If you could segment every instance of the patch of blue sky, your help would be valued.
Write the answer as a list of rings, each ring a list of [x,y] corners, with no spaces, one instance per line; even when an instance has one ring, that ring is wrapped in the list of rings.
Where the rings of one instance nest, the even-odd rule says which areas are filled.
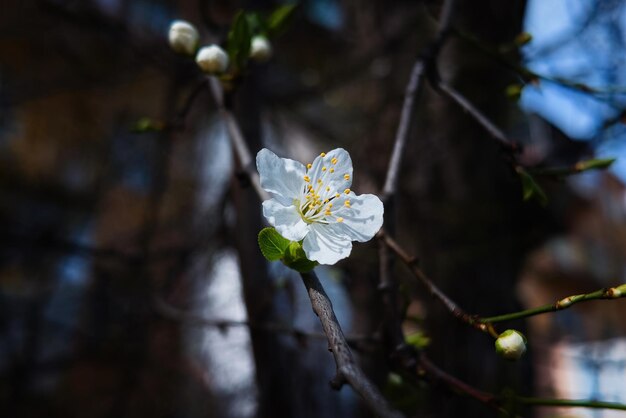
[[[530,0],[527,5],[524,30],[532,34],[534,40],[523,49],[527,67],[544,76],[564,79],[607,91],[594,96],[542,79],[538,85],[527,85],[523,91],[520,104],[525,111],[539,114],[571,138],[581,140],[592,141],[598,157],[617,157],[618,161],[611,167],[614,173],[626,182],[626,162],[620,161],[626,158],[626,136],[621,132],[604,130],[605,121],[615,118],[626,105],[626,89],[620,86],[626,85],[626,60],[618,49],[626,36],[626,7],[618,1],[599,2],[595,0]]]

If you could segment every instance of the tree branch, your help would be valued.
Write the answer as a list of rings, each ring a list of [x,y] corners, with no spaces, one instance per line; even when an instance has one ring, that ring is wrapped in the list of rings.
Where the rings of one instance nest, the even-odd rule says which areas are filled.
[[[303,282],[308,292],[313,310],[318,317],[329,342],[329,347],[335,359],[337,370],[337,374],[331,382],[333,388],[338,389],[345,383],[350,384],[366,403],[378,416],[398,418],[404,416],[391,407],[375,385],[370,381],[357,364],[351,352],[342,330],[335,315],[331,302],[314,272],[301,274]]]
[[[219,81],[216,77],[207,76],[209,80],[209,87],[222,119],[227,129],[235,153],[242,169],[248,177],[257,194],[262,201],[266,200],[270,198],[269,194],[261,187],[259,176],[255,168],[255,163],[252,157],[240,128],[232,112],[224,105],[224,93]]]
[[[445,308],[454,316],[463,322],[483,332],[487,333],[496,338],[498,334],[490,323],[482,323],[477,316],[468,314],[462,309],[434,284],[432,280],[418,267],[416,259],[408,254],[394,239],[381,229],[377,236],[382,241],[396,254],[411,271],[414,276],[426,287],[431,295],[440,301]]]
[[[471,103],[467,98],[457,91],[451,86],[442,81],[438,80],[433,82],[433,86],[449,98],[467,112],[495,139],[509,152],[516,153],[521,150],[520,144],[508,138],[506,134],[499,128],[486,116]]]

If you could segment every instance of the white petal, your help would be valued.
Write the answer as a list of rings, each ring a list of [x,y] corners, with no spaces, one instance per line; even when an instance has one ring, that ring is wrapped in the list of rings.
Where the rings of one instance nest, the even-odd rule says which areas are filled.
[[[317,179],[322,179],[324,187],[322,190],[325,191],[326,186],[330,187],[328,194],[332,195],[337,192],[341,193],[346,189],[350,187],[352,183],[353,168],[351,159],[349,153],[340,147],[326,153],[324,157],[318,156],[314,161],[311,168],[308,172],[313,184],[317,184]],[[334,165],[332,161],[336,161]],[[326,170],[322,170],[325,166]]]
[[[289,159],[280,158],[272,152],[264,148],[258,152],[256,159],[257,169],[259,173],[262,188],[268,192],[285,206],[292,205],[294,199],[299,198],[304,188],[304,178],[306,171],[305,167],[299,162]]]
[[[349,256],[352,248],[352,244],[350,240],[344,236],[336,234],[328,225],[318,224],[311,224],[309,227],[309,232],[304,239],[303,244],[303,249],[306,255],[310,260],[314,260],[321,264],[334,264],[338,261]]]
[[[263,202],[263,214],[271,225],[275,227],[279,234],[288,239],[294,241],[301,241],[307,234],[308,230],[308,226],[302,219],[295,206],[284,206],[276,199],[271,199]]]
[[[332,228],[336,234],[344,235],[350,239],[361,242],[369,241],[378,232],[382,225],[383,221],[384,208],[382,203],[377,196],[370,194],[366,194],[358,196],[351,193],[348,197],[350,201],[350,209],[342,205],[341,209],[334,212],[336,217],[342,217],[344,221],[331,224]],[[341,206],[345,200],[343,196],[336,202]]]

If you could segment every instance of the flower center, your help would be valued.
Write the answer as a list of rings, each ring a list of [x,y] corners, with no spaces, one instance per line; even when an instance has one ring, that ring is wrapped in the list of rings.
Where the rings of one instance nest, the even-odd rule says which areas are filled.
[[[325,154],[322,152],[322,166],[314,169],[311,164],[307,164],[307,174],[303,176],[304,183],[302,195],[300,199],[294,199],[294,205],[297,209],[303,221],[308,224],[317,223],[327,224],[332,221],[343,222],[343,218],[336,215],[341,212],[343,208],[350,208],[350,202],[347,198],[341,203],[338,208],[333,208],[333,204],[337,202],[341,195],[332,184],[333,177],[341,177],[346,180],[350,180],[350,175],[345,173],[342,177],[339,173],[335,175],[335,166],[338,162],[337,158],[327,158],[329,165],[324,165],[324,160]],[[350,192],[349,188],[343,191],[347,196]]]

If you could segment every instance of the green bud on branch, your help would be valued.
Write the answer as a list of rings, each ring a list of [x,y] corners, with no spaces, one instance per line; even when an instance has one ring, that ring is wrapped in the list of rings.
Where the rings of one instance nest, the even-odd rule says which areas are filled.
[[[526,351],[526,337],[517,330],[509,329],[499,335],[495,342],[496,353],[507,360],[518,360]]]

